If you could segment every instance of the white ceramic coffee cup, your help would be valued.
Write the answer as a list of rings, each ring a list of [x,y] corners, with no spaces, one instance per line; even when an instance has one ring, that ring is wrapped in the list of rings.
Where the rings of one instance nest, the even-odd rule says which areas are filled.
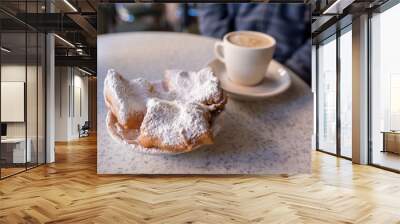
[[[224,63],[227,71],[227,75],[230,80],[241,85],[251,86],[260,83],[264,78],[266,72],[274,53],[276,45],[275,39],[269,35],[263,33],[251,31],[237,31],[235,32],[230,32],[224,36],[222,42],[220,41],[216,42],[214,50],[217,58]],[[269,44],[259,47],[246,47],[235,44],[230,41],[229,36],[236,34],[244,34],[256,35],[267,40]]]

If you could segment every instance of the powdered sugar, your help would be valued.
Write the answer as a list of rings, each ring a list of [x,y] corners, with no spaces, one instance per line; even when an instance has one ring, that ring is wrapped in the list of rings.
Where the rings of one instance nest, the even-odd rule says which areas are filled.
[[[197,72],[186,71],[178,70],[167,70],[165,74],[166,82],[169,90],[174,94],[175,94],[177,99],[188,102],[195,102],[205,104],[209,104],[216,103],[221,100],[222,96],[222,91],[219,85],[219,81],[210,68],[207,67]]]
[[[141,78],[135,79],[128,81],[126,80],[112,69],[109,69],[107,75],[105,79],[104,92],[106,98],[106,94],[111,94],[112,99],[114,99],[118,105],[118,111],[116,115],[118,120],[123,123],[127,122],[129,117],[138,112],[146,111],[146,102],[151,93],[152,88],[152,84],[146,80]]]
[[[198,104],[188,102],[168,101],[152,98],[147,103],[147,112],[140,129],[141,135],[151,136],[159,138],[162,144],[167,146],[184,145],[190,145],[192,141],[193,141],[209,131],[208,111]]]
[[[139,134],[130,135],[131,131],[120,127],[118,124],[112,125],[113,120],[110,120],[111,133],[116,136],[124,142],[137,142],[136,139],[131,139],[132,136],[145,136],[157,139],[165,146],[187,145],[190,148],[197,145],[196,140],[206,133],[211,133],[210,122],[210,115],[209,110],[214,110],[221,107],[226,103],[218,80],[214,75],[210,68],[205,68],[197,72],[188,72],[180,70],[168,70],[165,76],[166,80],[151,82],[141,78],[128,81],[118,74],[112,69],[109,70],[105,80],[104,92],[106,104],[110,97],[118,105],[108,105],[118,121],[123,126],[136,112],[141,112],[145,115],[139,129],[134,132]],[[107,94],[112,96],[107,98]]]

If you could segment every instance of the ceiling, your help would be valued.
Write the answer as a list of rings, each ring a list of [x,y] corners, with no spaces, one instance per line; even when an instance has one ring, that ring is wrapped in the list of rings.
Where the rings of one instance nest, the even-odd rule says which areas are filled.
[[[313,13],[312,34],[313,44],[317,44],[335,34],[337,31],[342,29],[352,23],[352,19],[362,14],[373,12],[380,7],[390,1],[388,0],[321,0],[312,0]]]
[[[32,58],[36,55],[36,51],[40,51],[43,46],[41,44],[37,45],[36,37],[37,33],[51,32],[58,35],[55,40],[56,65],[69,66],[78,66],[88,70],[95,74],[96,70],[96,59],[97,13],[96,9],[98,4],[97,0],[48,0],[46,5],[46,0],[0,0],[0,23],[2,34],[2,45],[13,51],[8,53],[2,52],[2,59],[18,61],[24,59],[25,57]],[[33,31],[36,34],[28,34]],[[26,39],[24,33],[27,32]]]

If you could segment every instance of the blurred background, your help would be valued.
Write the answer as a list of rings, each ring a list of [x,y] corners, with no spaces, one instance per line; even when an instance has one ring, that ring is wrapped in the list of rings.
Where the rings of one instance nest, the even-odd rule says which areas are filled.
[[[292,70],[310,86],[311,82],[311,6],[306,4],[268,3],[228,3],[224,4],[212,3],[208,4],[200,3],[117,3],[113,4],[100,4],[98,10],[98,34],[125,32],[152,31],[161,31],[184,32],[203,35],[221,39],[226,33],[241,30],[248,30],[266,33],[274,37],[277,42],[274,59]]]
[[[103,4],[99,5],[98,28],[98,34],[134,31],[173,31],[182,32],[199,33],[197,15],[198,17],[198,3],[170,3],[166,4],[152,3],[116,3],[114,4]]]

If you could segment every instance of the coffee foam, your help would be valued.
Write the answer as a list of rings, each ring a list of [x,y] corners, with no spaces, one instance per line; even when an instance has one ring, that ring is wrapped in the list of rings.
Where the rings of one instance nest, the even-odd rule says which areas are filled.
[[[231,42],[233,44],[244,47],[256,48],[261,47],[267,47],[271,45],[271,40],[265,37],[263,37],[259,35],[247,33],[239,33],[237,34],[233,34],[229,36],[228,37],[229,42]]]

